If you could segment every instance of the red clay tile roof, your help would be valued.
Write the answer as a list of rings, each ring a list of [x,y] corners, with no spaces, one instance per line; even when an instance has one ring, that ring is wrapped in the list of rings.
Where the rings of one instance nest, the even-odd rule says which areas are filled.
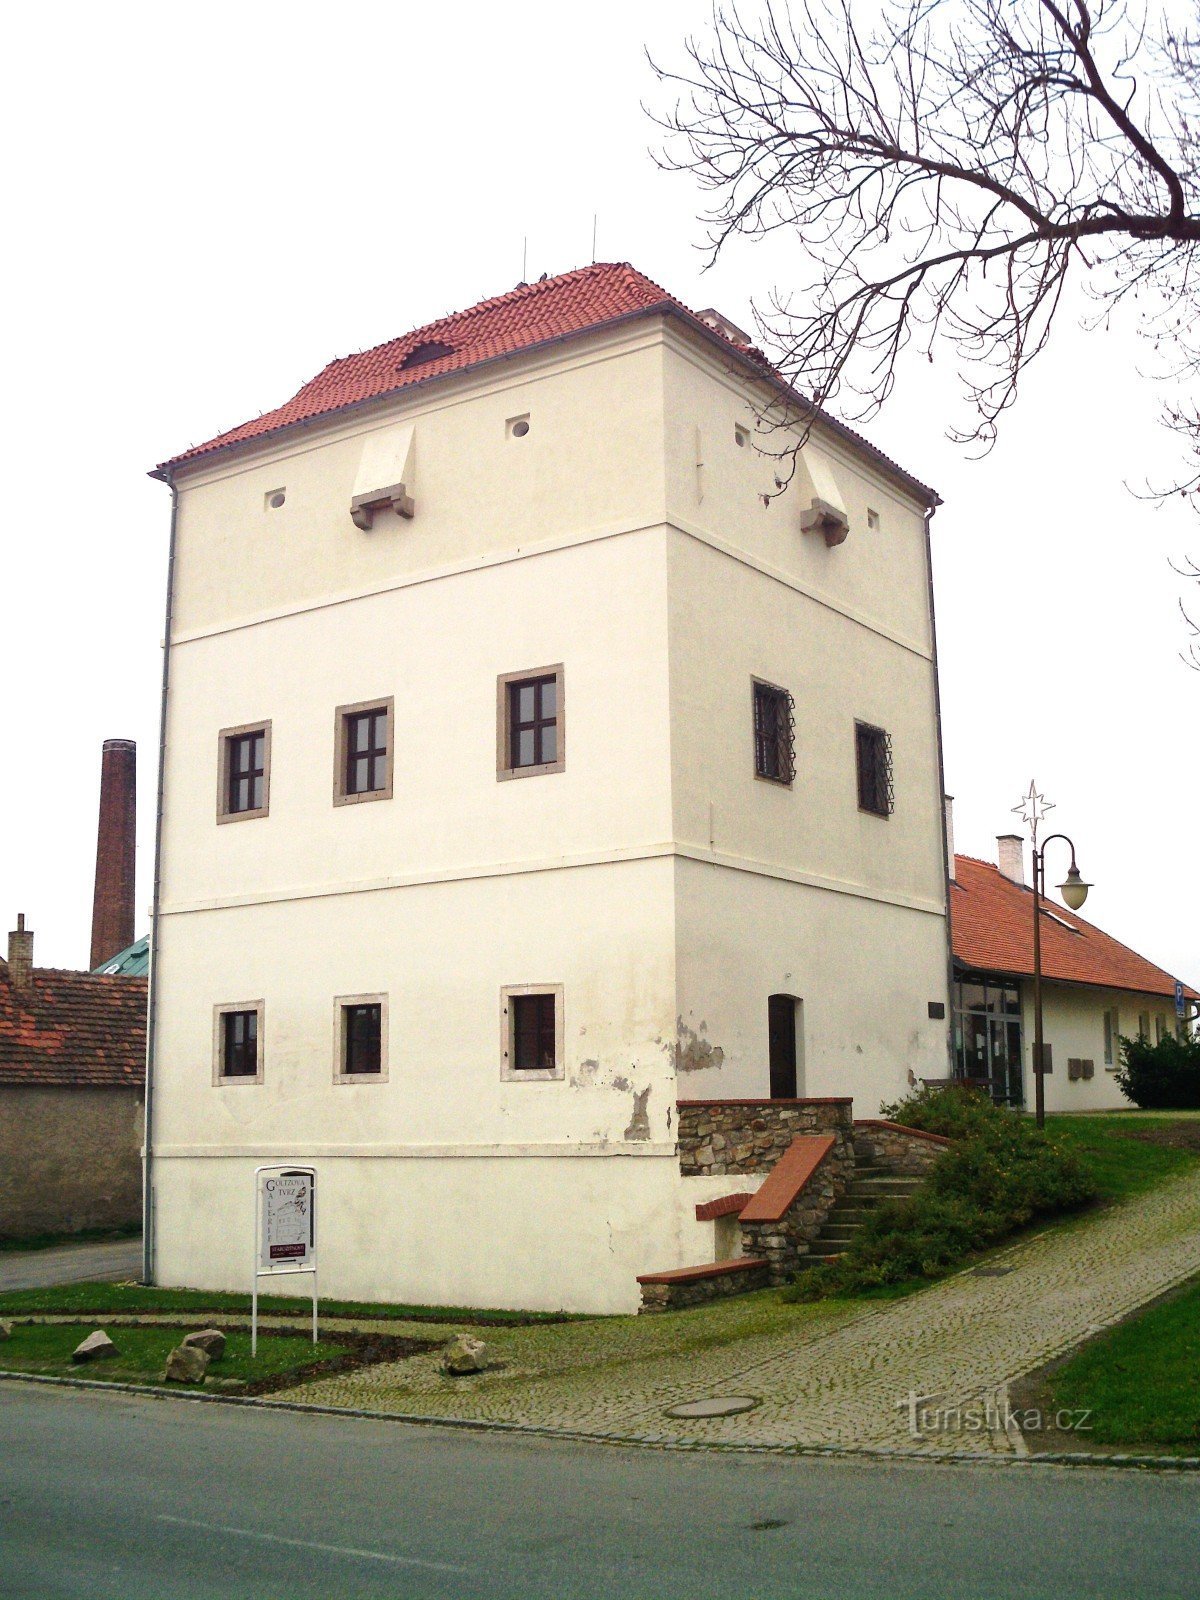
[[[951,887],[952,944],[955,961],[966,968],[1018,975],[1032,974],[1032,891],[1011,881],[994,865],[967,856],[955,855],[956,880]],[[1173,996],[1175,978],[1060,904],[1043,902],[1041,933],[1043,975],[1051,979],[1148,994]],[[1188,998],[1198,998],[1196,991],[1185,986]]]
[[[550,342],[575,336],[654,309],[675,313],[732,350],[758,370],[788,387],[758,350],[734,343],[701,322],[688,308],[627,263],[597,263],[512,290],[365,351],[333,361],[287,403],[160,464],[153,475],[166,477],[174,467],[212,453],[394,393],[404,388]],[[937,503],[936,495],[848,427],[827,415],[825,421],[915,488],[930,503]]]
[[[145,1077],[147,981],[144,977],[102,976],[79,971],[35,968],[31,988],[19,990],[12,985],[6,966],[0,962],[0,1086],[142,1087]]]

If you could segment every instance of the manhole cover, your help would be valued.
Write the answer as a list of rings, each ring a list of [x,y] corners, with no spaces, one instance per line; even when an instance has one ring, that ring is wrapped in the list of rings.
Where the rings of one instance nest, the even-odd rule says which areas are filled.
[[[746,1412],[756,1407],[759,1402],[757,1398],[746,1396],[728,1396],[711,1398],[682,1404],[669,1408],[665,1414],[677,1418],[708,1418],[729,1416]]]

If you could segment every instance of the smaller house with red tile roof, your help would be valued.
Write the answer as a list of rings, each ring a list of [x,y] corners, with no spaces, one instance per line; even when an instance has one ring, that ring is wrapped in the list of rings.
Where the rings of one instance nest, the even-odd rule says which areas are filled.
[[[1033,1105],[1033,889],[1024,880],[1024,843],[1017,834],[999,837],[999,865],[958,854],[950,893],[954,970],[954,1054],[956,1075],[986,1087],[997,1101],[1015,1105]],[[1155,1041],[1176,1028],[1176,978],[1062,905],[1043,899],[1040,907],[1044,1038],[1050,1050],[1044,1101],[1048,1111],[1094,1110],[1129,1106],[1114,1078],[1120,1063],[1120,1036],[1143,1035]],[[1194,1019],[1200,994],[1183,985],[1186,1017]]]
[[[21,918],[9,937],[7,962],[0,958],[0,1239],[134,1225],[141,1216],[141,1150],[144,1096],[147,983],[144,977],[33,967],[33,935]]]

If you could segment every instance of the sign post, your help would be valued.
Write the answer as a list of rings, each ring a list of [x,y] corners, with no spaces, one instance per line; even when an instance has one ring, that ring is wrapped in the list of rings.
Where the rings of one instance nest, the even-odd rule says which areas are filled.
[[[1175,980],[1175,1010],[1177,1019],[1183,1020],[1185,1016],[1185,997],[1184,986],[1181,980]]]
[[[254,1220],[254,1268],[252,1284],[252,1357],[256,1355],[259,1279],[309,1273],[312,1281],[312,1339],[317,1344],[318,1296],[316,1234],[316,1173],[314,1167],[286,1164],[259,1166],[255,1172]]]

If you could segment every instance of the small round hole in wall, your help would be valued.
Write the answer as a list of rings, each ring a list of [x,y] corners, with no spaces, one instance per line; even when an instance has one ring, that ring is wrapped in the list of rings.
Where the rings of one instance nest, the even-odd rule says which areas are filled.
[[[522,418],[514,421],[511,426],[511,434],[513,437],[522,438],[528,435],[530,429],[530,425],[527,419]]]
[[[284,490],[281,489],[269,492],[267,496],[267,505],[269,509],[279,509],[285,504],[286,494]]]
[[[743,448],[749,443],[749,431],[744,427],[739,425],[735,425],[734,433],[735,441],[738,447]]]

